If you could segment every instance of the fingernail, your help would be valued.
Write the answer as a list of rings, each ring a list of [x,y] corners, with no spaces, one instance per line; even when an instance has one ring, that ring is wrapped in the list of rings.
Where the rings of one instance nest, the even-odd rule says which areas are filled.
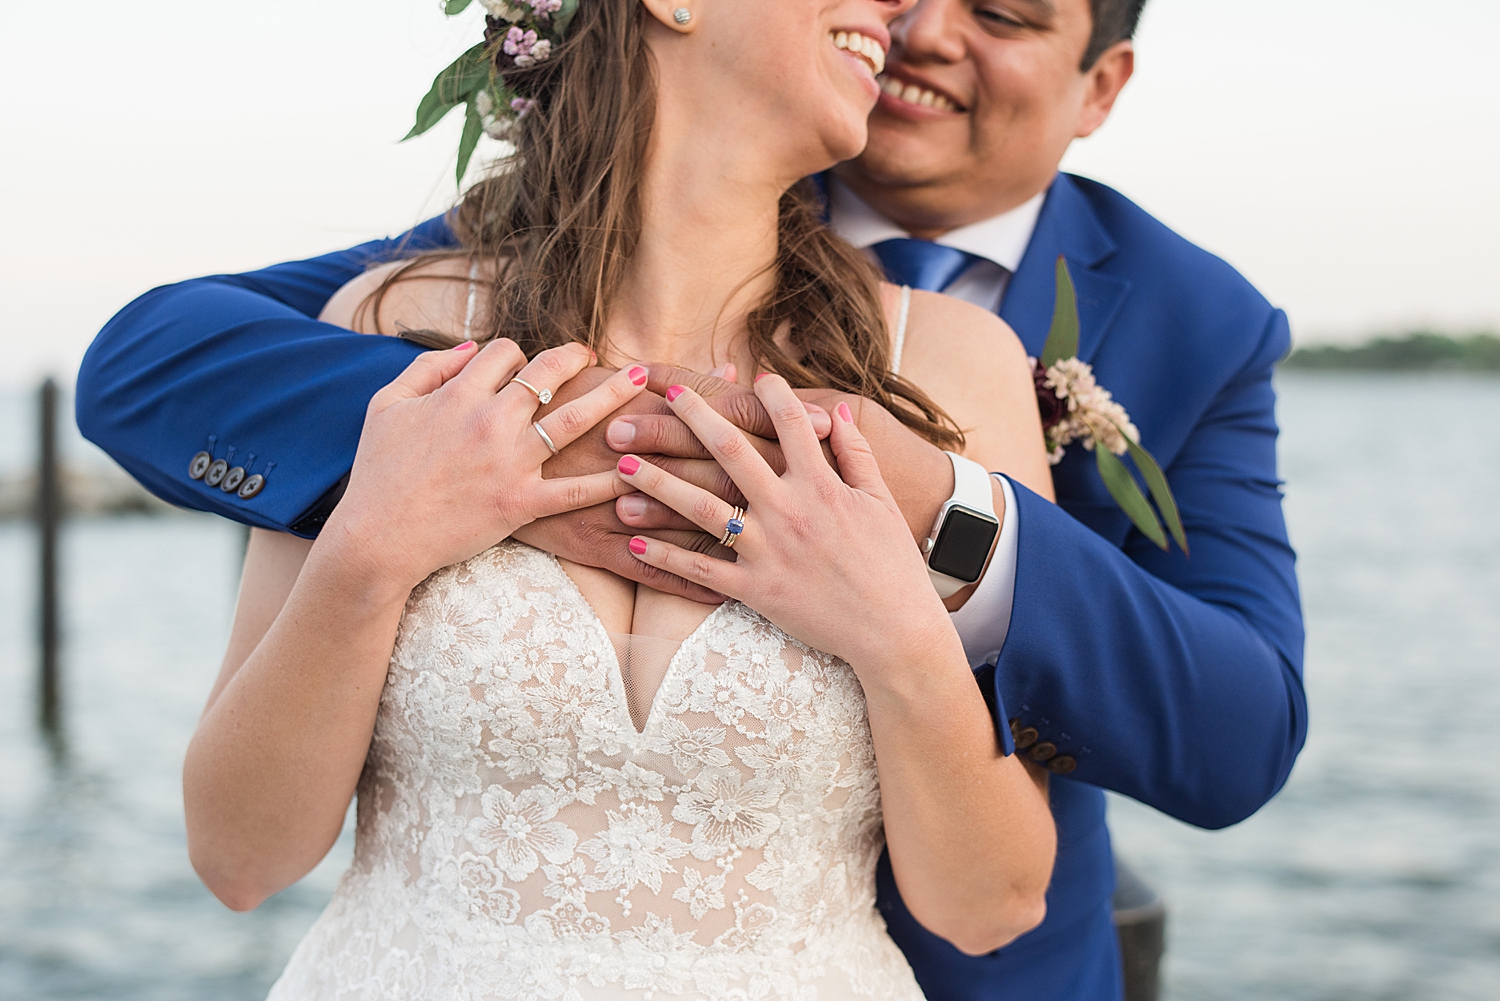
[[[617,465],[620,472],[625,475],[633,475],[638,472],[641,464],[639,460],[632,456],[624,456],[619,461]]]
[[[846,403],[841,402],[836,409],[841,419],[847,423],[853,423],[851,410]]]
[[[648,506],[646,498],[638,494],[630,494],[619,499],[618,506],[619,514],[624,517],[640,518],[645,516]]]
[[[469,340],[457,346],[452,350],[457,351],[465,351],[475,347],[475,341]]]
[[[637,431],[633,423],[622,420],[615,420],[606,428],[606,440],[613,447],[622,448],[627,447],[634,441]]]
[[[629,548],[632,553],[638,556],[643,556],[647,551],[648,545],[645,539],[638,537],[633,537],[629,543]]]
[[[648,377],[648,371],[644,367],[638,366],[634,366],[627,373],[628,378],[634,385],[643,386],[647,383]]]
[[[756,376],[754,382],[758,383],[772,374],[768,372],[764,372]]]
[[[675,385],[668,388],[666,392],[666,398],[669,402],[673,402],[685,391],[686,387],[679,385]]]

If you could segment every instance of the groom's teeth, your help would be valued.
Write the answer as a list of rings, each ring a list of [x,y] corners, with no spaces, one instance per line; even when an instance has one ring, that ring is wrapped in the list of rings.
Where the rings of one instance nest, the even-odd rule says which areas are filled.
[[[839,31],[832,34],[832,40],[835,47],[863,58],[869,65],[873,73],[877,75],[883,72],[885,63],[885,50],[875,39],[864,36],[858,32]]]
[[[904,102],[941,111],[956,111],[956,105],[945,96],[913,84],[906,84],[889,77],[882,77],[879,82],[882,90],[887,94]]]

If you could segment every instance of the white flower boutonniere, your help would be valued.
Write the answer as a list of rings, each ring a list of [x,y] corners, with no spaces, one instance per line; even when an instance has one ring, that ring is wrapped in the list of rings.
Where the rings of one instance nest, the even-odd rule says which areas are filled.
[[[1154,458],[1140,443],[1140,433],[1125,410],[1095,379],[1091,365],[1077,358],[1080,325],[1076,303],[1076,291],[1064,257],[1057,258],[1057,291],[1052,324],[1041,359],[1032,359],[1034,379],[1049,459],[1055,465],[1063,459],[1065,447],[1076,441],[1095,454],[1097,468],[1107,489],[1138,529],[1163,550],[1169,549],[1168,532],[1186,554],[1188,547],[1178,508],[1165,476]],[[1146,482],[1154,508],[1120,457],[1128,453]]]

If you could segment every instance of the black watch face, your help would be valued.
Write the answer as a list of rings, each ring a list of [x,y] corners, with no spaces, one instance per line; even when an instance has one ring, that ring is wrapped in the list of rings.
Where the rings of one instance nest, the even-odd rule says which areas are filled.
[[[928,564],[930,569],[968,583],[976,582],[981,575],[1000,527],[997,521],[974,514],[962,508],[954,507],[949,512],[935,542]]]

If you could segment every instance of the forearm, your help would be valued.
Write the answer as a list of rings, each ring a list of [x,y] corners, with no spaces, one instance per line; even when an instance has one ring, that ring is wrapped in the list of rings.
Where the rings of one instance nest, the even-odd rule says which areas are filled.
[[[170,502],[285,533],[349,470],[366,404],[376,390],[398,375],[419,349],[396,339],[363,337],[314,320],[330,295],[372,263],[452,241],[444,221],[434,220],[395,240],[380,240],[336,253],[240,275],[206,277],[156,289],[130,303],[103,328],[86,354],[77,377],[77,422],[84,436],[100,446],[150,490]],[[190,461],[200,449],[264,477],[263,490],[245,498],[188,475]]]
[[[1155,555],[1159,551],[1124,553],[1074,517],[1017,488],[1021,540],[1010,629],[994,677],[1001,724],[1015,720],[1025,755],[1070,777],[1127,795],[1191,824],[1214,829],[1241,821],[1265,803],[1284,783],[1306,735],[1306,701],[1300,678],[1301,634],[1290,550],[1269,536],[1257,539],[1245,528],[1190,522],[1191,559]],[[1135,561],[1156,560],[1160,566],[1144,568]]]
[[[284,608],[258,646],[207,709],[189,748],[183,774],[190,857],[206,885],[230,907],[244,911],[303,876],[323,857],[337,837],[366,756],[397,627],[408,590],[382,581],[327,541],[314,546]]]
[[[992,952],[1040,923],[1055,850],[1055,834],[1045,792],[1016,757],[1003,757],[989,712],[974,682],[958,639],[949,630],[926,657],[864,682],[880,781],[887,842],[897,883],[913,915],[932,931],[971,955]]]

